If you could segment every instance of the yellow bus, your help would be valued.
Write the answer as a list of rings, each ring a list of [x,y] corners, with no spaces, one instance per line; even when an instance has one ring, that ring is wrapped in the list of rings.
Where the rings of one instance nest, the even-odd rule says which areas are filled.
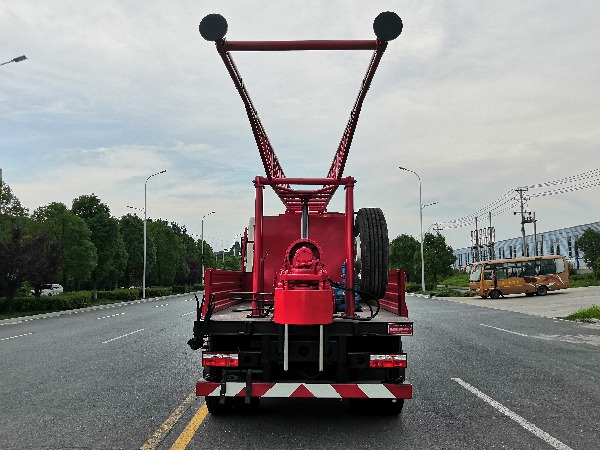
[[[474,263],[471,270],[469,281],[470,295],[479,295],[483,298],[488,298],[496,299],[503,295],[524,293],[528,296],[538,295],[543,296],[549,291],[569,288],[569,268],[565,256],[551,256],[525,257],[519,258],[484,261]]]

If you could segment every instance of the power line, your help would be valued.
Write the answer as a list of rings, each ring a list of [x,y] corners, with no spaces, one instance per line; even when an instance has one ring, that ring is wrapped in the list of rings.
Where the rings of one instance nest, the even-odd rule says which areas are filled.
[[[527,197],[523,199],[525,203],[529,198],[555,195],[577,191],[593,187],[600,185],[600,168],[596,168],[585,172],[556,180],[531,185],[524,187],[527,189],[536,189],[564,184],[575,183],[570,186],[566,186],[541,192],[529,192]],[[518,199],[514,195],[517,190],[511,189],[496,200],[474,213],[468,215],[461,218],[443,222],[438,224],[442,229],[457,228],[473,225],[476,217],[478,218],[490,213],[493,217],[513,209],[515,206],[519,205]],[[511,203],[506,207],[502,208],[505,204]]]

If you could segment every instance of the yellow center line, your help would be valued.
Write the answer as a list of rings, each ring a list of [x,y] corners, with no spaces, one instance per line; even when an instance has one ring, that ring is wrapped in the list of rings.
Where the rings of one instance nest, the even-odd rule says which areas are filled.
[[[197,430],[201,424],[208,414],[208,410],[205,402],[199,409],[178,438],[176,442],[172,446],[169,450],[185,450],[187,446],[195,434]]]
[[[154,450],[171,430],[191,404],[197,397],[194,389],[186,398],[172,413],[166,421],[160,426],[149,440],[145,444],[140,447],[140,450]]]

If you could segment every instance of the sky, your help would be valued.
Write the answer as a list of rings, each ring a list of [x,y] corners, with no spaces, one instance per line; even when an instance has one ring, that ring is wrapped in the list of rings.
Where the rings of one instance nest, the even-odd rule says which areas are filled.
[[[228,20],[228,40],[375,39],[371,23],[381,11],[394,11],[403,19],[403,33],[388,45],[365,101],[343,176],[356,177],[355,208],[380,207],[386,216],[390,237],[420,234],[419,179],[399,165],[419,174],[422,188],[423,230],[431,230],[436,222],[453,249],[469,247],[474,215],[479,215],[479,226],[488,226],[490,209],[497,241],[521,235],[514,189],[527,186],[525,209],[536,213],[537,233],[600,221],[600,2],[580,0],[572,2],[547,0],[467,1],[310,0],[285,2],[229,0],[128,1],[4,0],[0,5],[0,63],[25,54],[28,60],[0,66],[0,164],[3,180],[29,211],[56,201],[69,206],[80,195],[96,194],[116,218],[129,213],[143,215],[145,186],[148,217],[177,222],[212,245],[215,249],[229,247],[254,215],[254,176],[265,174],[242,103],[213,44],[203,40],[197,29],[206,14],[219,13]],[[372,55],[370,51],[314,52],[239,52],[231,53],[287,177],[325,177]],[[273,193],[265,194],[265,214],[283,214],[283,205]],[[340,189],[328,210],[342,211],[344,198]]]

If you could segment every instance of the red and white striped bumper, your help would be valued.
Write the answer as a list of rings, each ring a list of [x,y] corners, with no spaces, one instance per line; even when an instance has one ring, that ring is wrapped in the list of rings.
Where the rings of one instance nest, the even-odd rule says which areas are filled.
[[[412,384],[372,384],[368,383],[346,384],[291,383],[266,383],[256,382],[251,384],[251,390],[250,397],[273,398],[326,398],[331,399],[354,398],[369,398],[408,399],[412,398]],[[196,385],[196,396],[220,397],[221,383],[200,381]],[[246,397],[246,383],[236,382],[226,382],[225,397]]]

